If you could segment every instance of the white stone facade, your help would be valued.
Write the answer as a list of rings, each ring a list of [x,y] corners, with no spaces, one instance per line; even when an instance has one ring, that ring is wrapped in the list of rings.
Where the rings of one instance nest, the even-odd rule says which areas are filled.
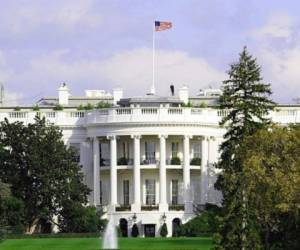
[[[26,124],[32,122],[37,112],[46,118],[48,122],[59,126],[62,130],[65,143],[78,149],[79,156],[85,178],[85,182],[92,190],[89,199],[90,204],[102,208],[105,213],[103,217],[113,217],[117,226],[121,220],[127,223],[128,235],[130,235],[132,224],[137,222],[141,236],[154,235],[158,236],[161,225],[166,221],[168,228],[168,236],[172,236],[173,222],[185,223],[193,217],[197,209],[206,203],[220,204],[221,196],[213,187],[218,173],[213,164],[218,160],[219,154],[218,149],[225,131],[217,125],[226,112],[217,110],[213,107],[193,108],[177,106],[173,107],[168,103],[156,101],[156,106],[148,102],[141,104],[136,104],[125,107],[114,106],[110,108],[84,111],[77,111],[75,107],[67,107],[62,111],[55,111],[51,108],[46,106],[37,111],[33,111],[31,107],[24,107],[19,111],[14,111],[13,108],[4,107],[0,108],[0,121],[6,117],[11,121],[22,121]],[[277,110],[270,113],[270,117],[275,121],[283,124],[300,122],[300,108],[296,105],[278,106]],[[117,98],[122,98],[119,90]],[[64,104],[69,103],[64,99]]]

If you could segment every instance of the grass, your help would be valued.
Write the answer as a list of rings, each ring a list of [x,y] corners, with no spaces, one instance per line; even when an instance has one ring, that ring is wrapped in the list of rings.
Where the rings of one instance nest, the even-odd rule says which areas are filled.
[[[101,245],[101,240],[97,238],[40,238],[36,239],[9,239],[0,244],[0,249],[3,250],[72,250],[99,250]],[[207,237],[200,237],[198,238],[130,238],[121,238],[119,241],[119,249],[146,250],[208,250],[212,248],[212,242],[211,238]]]

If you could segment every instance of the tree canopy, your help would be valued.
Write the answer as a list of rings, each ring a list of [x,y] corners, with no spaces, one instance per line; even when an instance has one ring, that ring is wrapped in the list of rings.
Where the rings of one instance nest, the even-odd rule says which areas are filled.
[[[295,126],[283,127],[273,126],[268,129],[264,129],[259,131],[245,139],[242,146],[239,150],[239,154],[244,158],[244,174],[245,190],[249,206],[254,208],[254,214],[257,221],[263,237],[262,241],[265,249],[300,249],[300,171],[300,126]]]
[[[35,227],[40,220],[52,221],[53,216],[57,215],[62,208],[65,202],[70,200],[82,204],[87,203],[87,194],[91,191],[82,183],[83,177],[81,168],[75,160],[75,152],[64,144],[61,131],[58,127],[51,125],[47,125],[45,120],[36,116],[35,123],[26,126],[20,122],[9,123],[7,119],[0,124],[0,179],[4,182],[9,184],[12,195],[24,203],[24,214],[26,231],[32,233]]]

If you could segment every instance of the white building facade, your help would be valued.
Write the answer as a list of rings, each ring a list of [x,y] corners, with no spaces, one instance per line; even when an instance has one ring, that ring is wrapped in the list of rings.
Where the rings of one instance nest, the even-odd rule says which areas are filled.
[[[214,168],[214,163],[218,161],[219,149],[225,130],[218,125],[225,113],[215,108],[219,93],[215,90],[202,92],[199,96],[190,96],[187,87],[180,88],[177,96],[172,92],[170,96],[164,97],[153,95],[131,98],[123,98],[123,93],[121,89],[115,89],[112,95],[103,91],[86,91],[86,97],[72,97],[66,85],[59,87],[59,98],[44,98],[39,101],[39,110],[34,112],[33,107],[23,107],[17,111],[12,107],[0,107],[0,121],[6,117],[11,121],[22,121],[26,124],[32,123],[37,112],[46,118],[48,122],[59,126],[63,132],[63,138],[66,144],[75,148],[78,153],[78,160],[82,167],[85,182],[92,191],[89,197],[90,204],[96,206],[104,212],[103,216],[107,218],[113,218],[116,225],[120,226],[123,234],[130,236],[132,225],[136,222],[141,236],[159,236],[161,225],[165,222],[168,228],[168,236],[172,236],[178,224],[184,223],[191,219],[207,203],[221,204],[221,194],[213,188],[219,171]],[[280,105],[270,115],[274,122],[284,124],[300,122],[300,105]],[[98,103],[109,103],[111,107],[99,106],[95,109],[85,110],[77,110],[88,105],[94,105]],[[63,110],[52,110],[59,104],[63,106]],[[192,107],[188,107],[187,103],[192,103]]]

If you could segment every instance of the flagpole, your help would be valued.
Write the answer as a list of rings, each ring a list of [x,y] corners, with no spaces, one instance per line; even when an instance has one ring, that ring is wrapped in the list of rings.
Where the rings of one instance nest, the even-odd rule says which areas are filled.
[[[151,87],[150,94],[154,95],[155,93],[155,22],[154,20],[153,26],[152,43],[152,51],[153,49],[152,54],[152,85]]]

